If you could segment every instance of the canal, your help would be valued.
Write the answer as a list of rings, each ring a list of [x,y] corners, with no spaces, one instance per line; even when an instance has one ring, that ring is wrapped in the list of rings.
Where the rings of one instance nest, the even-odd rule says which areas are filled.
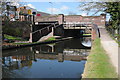
[[[86,62],[86,58],[89,54],[91,45],[91,38],[89,37],[82,37],[84,38],[79,38],[62,41],[50,44],[38,45],[30,47],[20,48],[18,49],[6,50],[2,52],[2,77],[5,78],[79,78],[80,80],[81,76],[82,72],[83,74],[85,64]]]

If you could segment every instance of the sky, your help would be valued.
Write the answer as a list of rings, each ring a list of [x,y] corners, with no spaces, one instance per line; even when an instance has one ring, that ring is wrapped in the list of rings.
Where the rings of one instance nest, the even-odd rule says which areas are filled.
[[[83,2],[24,2],[23,1],[24,5],[26,5],[37,10],[38,11],[39,11],[51,14],[62,14],[66,15],[73,14],[85,16],[93,16],[92,14],[95,12],[90,12],[88,15],[86,11],[81,11],[79,6],[83,4]],[[102,13],[104,12],[99,12],[99,13],[94,16],[96,16],[97,15],[98,16]],[[107,16],[107,20],[108,20],[110,16]]]
[[[76,2],[27,2],[27,5],[36,9],[39,11],[40,11],[52,14],[66,14],[66,15],[70,13],[79,14],[80,14],[79,8],[78,8],[80,3]]]
[[[87,12],[81,11],[80,10],[79,4],[80,5],[83,3],[75,2],[27,2],[26,5],[27,5],[38,10],[39,11],[40,11],[52,14],[66,14],[64,15],[73,14],[82,15],[86,16],[87,14]],[[89,14],[92,15],[92,14],[93,13]]]

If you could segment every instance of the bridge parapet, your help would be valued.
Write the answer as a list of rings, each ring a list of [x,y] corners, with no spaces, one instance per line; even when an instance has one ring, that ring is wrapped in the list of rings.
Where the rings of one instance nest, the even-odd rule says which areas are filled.
[[[62,25],[65,21],[68,22],[79,22],[83,24],[85,24],[81,22],[85,22],[86,25],[88,23],[86,22],[91,22],[98,25],[99,26],[105,26],[106,19],[106,15],[104,14],[99,15],[101,16],[88,16],[74,15],[66,15],[60,14],[58,15],[54,15],[50,16],[52,15],[43,17],[41,16],[36,18],[36,22],[37,20],[38,22],[41,21],[58,21],[60,25],[61,23]]]

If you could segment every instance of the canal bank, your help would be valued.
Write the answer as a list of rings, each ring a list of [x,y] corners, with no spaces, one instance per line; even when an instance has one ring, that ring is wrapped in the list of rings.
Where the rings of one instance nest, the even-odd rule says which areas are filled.
[[[29,47],[34,45],[47,44],[54,43],[60,41],[69,40],[67,39],[72,39],[72,37],[69,37],[65,38],[57,39],[51,40],[53,39],[48,40],[50,39],[44,41],[32,43],[20,43],[12,45],[2,46],[2,50],[7,50],[12,49],[25,47]]]
[[[87,78],[103,78],[107,79],[110,78],[108,79],[112,78],[110,79],[114,78],[117,79],[118,78],[115,68],[112,64],[110,60],[109,56],[103,48],[101,44],[101,40],[98,38],[93,41],[93,42],[91,51],[88,57],[87,56],[87,61],[85,65],[84,73],[82,74],[82,78],[83,80]]]

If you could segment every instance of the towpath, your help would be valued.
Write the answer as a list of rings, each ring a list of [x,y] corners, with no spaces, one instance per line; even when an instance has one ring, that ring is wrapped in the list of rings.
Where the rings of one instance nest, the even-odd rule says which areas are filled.
[[[103,47],[109,56],[112,63],[115,68],[117,73],[118,73],[118,53],[119,53],[118,49],[120,49],[118,46],[118,45],[109,35],[105,28],[100,28],[101,38],[101,43]]]

